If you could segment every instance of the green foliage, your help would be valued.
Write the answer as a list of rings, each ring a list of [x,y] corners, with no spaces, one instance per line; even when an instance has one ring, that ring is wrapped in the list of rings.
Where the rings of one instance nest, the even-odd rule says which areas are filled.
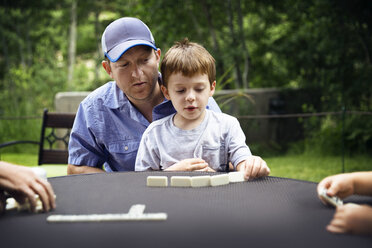
[[[372,115],[361,116],[349,113],[346,112],[345,118],[343,123],[342,115],[334,116],[327,116],[322,118],[314,117],[304,120],[305,128],[306,131],[305,140],[297,142],[291,145],[289,149],[290,153],[295,154],[305,153],[309,155],[313,154],[328,155],[339,155],[346,154],[350,155],[361,154],[372,154]]]
[[[246,102],[252,100],[240,89],[244,87],[271,87],[304,89],[311,88],[319,92],[317,104],[307,95],[299,105],[304,112],[338,111],[344,106],[348,109],[367,111],[372,110],[372,17],[372,2],[368,0],[349,1],[345,0],[286,0],[282,1],[268,0],[253,1],[193,0],[115,0],[108,2],[96,0],[88,1],[66,0],[56,1],[43,0],[39,1],[6,1],[0,4],[0,117],[31,116],[40,116],[44,107],[53,110],[54,95],[59,91],[74,90],[92,90],[109,80],[101,65],[100,40],[104,28],[114,19],[124,16],[133,16],[142,19],[151,29],[157,44],[164,54],[173,43],[186,37],[205,46],[216,59],[218,90],[235,89],[237,93],[221,100],[223,110],[230,102],[240,116],[252,111],[244,107]],[[335,154],[340,151],[342,126],[338,117],[304,119],[302,123],[308,137],[302,147],[307,150],[313,147]],[[361,116],[352,115],[345,118],[345,150],[351,153],[358,151],[370,152],[371,146],[371,121]],[[67,86],[69,34],[71,22],[71,3],[77,1],[77,18],[76,63],[72,82]],[[20,130],[38,125],[36,120],[6,121],[0,118],[1,142],[8,138],[19,139],[29,132]],[[243,79],[249,80],[247,84],[243,84]]]

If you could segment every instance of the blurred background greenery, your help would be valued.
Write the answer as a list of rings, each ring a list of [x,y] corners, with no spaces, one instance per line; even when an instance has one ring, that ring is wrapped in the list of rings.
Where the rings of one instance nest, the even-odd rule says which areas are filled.
[[[42,110],[48,108],[53,111],[55,93],[63,91],[91,91],[109,80],[101,66],[102,56],[100,41],[103,30],[111,21],[124,16],[138,17],[146,23],[152,31],[158,47],[165,53],[174,42],[186,37],[205,46],[216,59],[218,89],[245,89],[274,87],[289,91],[293,90],[305,92],[289,109],[303,113],[329,112],[347,110],[365,114],[331,115],[325,117],[295,118],[302,131],[301,139],[289,142],[279,142],[275,140],[266,144],[249,144],[253,152],[267,158],[297,154],[305,155],[309,158],[328,156],[339,156],[345,155],[352,159],[361,156],[363,161],[368,161],[372,153],[372,62],[372,1],[366,0],[250,0],[114,0],[108,1],[54,0],[1,0],[0,8],[0,143],[19,139],[39,140]],[[34,152],[32,147],[18,146],[1,152]],[[365,166],[355,168],[351,166],[354,170],[369,168]],[[245,115],[243,103],[242,110],[238,115]]]

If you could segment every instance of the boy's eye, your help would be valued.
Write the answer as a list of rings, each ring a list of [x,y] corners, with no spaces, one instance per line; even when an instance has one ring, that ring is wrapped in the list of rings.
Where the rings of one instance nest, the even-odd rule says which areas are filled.
[[[182,93],[186,90],[182,89],[179,89],[175,91],[178,93]]]
[[[201,92],[205,89],[203,88],[199,88],[195,89],[197,92]]]

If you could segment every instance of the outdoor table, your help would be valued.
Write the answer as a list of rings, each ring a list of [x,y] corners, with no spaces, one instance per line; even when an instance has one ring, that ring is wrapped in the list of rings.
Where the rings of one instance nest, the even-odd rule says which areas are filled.
[[[25,212],[8,212],[0,218],[0,247],[87,247],[91,248],[96,247],[338,247],[372,247],[372,237],[334,234],[327,232],[325,228],[334,215],[334,208],[323,205],[317,197],[316,183],[285,178],[267,177],[244,182],[214,187],[189,188],[167,187],[146,187],[146,178],[150,175],[160,175],[170,177],[175,175],[192,176],[210,174],[205,172],[117,172],[110,173],[78,175],[49,178],[56,195],[57,209],[47,213],[34,214]],[[145,213],[167,213],[168,217],[165,221],[94,222],[64,223],[50,223],[45,220],[49,215],[62,214],[92,214],[127,213],[131,206],[137,204],[146,204]],[[372,205],[371,197],[353,196],[343,202],[365,203]]]

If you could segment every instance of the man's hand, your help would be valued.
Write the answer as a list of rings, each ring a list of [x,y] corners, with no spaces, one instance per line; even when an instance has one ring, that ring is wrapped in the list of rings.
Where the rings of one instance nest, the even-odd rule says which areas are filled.
[[[265,176],[269,176],[270,170],[266,163],[261,157],[257,156],[251,156],[246,160],[239,163],[236,168],[238,172],[239,171],[243,172],[246,180]]]
[[[94,167],[88,166],[80,166],[68,164],[67,170],[67,174],[69,175],[76,174],[86,174],[99,173],[103,173],[106,172],[102,169]]]
[[[189,158],[191,159],[186,159],[182,160],[167,168],[163,171],[215,171],[209,167],[208,168],[208,163],[206,163],[203,159],[197,158]]]
[[[336,211],[332,220],[328,226],[327,225],[327,230],[334,233],[341,233],[364,234],[372,234],[372,207],[365,205],[359,205],[350,203],[337,207]]]

